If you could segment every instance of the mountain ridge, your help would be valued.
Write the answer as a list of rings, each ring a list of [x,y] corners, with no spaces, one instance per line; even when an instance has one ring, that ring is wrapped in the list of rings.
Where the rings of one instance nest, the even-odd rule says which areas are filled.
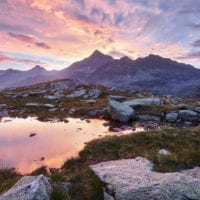
[[[45,81],[66,78],[77,80],[81,82],[103,85],[109,87],[113,87],[121,89],[152,92],[158,94],[169,94],[184,97],[200,97],[200,69],[195,68],[194,66],[178,62],[168,58],[164,58],[158,55],[151,54],[143,58],[138,58],[134,60],[126,56],[119,59],[115,59],[111,56],[104,54],[97,50],[95,50],[90,56],[72,64],[70,66],[59,71],[54,70],[48,71],[44,68],[38,65],[31,69],[26,71],[12,70],[6,70],[0,74],[0,84],[2,88],[11,87],[25,86]]]

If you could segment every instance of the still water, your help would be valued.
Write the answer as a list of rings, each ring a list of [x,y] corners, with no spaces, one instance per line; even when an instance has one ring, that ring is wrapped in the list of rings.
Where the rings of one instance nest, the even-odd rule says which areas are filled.
[[[94,139],[108,135],[119,134],[119,133],[108,132],[108,127],[103,126],[104,120],[90,120],[90,123],[83,121],[79,119],[69,118],[69,123],[59,122],[41,122],[34,118],[20,119],[22,118],[3,118],[0,123],[0,168],[11,167],[15,167],[17,171],[22,173],[26,173],[30,172],[39,167],[43,165],[50,167],[59,167],[69,158],[77,156],[79,151],[83,149],[85,143]],[[125,134],[130,133],[130,130],[124,132]],[[140,128],[135,131],[143,131]]]

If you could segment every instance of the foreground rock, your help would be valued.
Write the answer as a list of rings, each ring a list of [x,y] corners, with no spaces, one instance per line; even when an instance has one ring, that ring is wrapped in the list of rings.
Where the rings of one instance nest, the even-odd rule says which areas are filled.
[[[13,187],[0,197],[0,200],[43,200],[50,200],[50,194],[52,190],[52,188],[46,177],[42,175],[38,175],[40,176],[25,176],[18,181]]]
[[[141,157],[137,157],[136,159],[131,159],[112,161],[104,162],[90,166],[94,171],[106,185],[106,190],[108,195],[112,196],[116,200],[170,200],[191,199],[196,200],[200,199],[200,168],[195,168],[195,173],[190,170],[187,174],[187,170],[182,173],[160,173],[152,171],[154,165],[149,161]],[[192,175],[195,174],[195,176]]]
[[[109,100],[109,111],[113,120],[117,120],[123,123],[125,123],[129,121],[134,115],[134,110],[129,106],[119,102],[113,100]]]

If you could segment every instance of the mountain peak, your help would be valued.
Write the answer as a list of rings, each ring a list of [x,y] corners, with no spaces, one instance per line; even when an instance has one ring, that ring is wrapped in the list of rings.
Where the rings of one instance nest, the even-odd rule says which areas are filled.
[[[107,58],[112,59],[112,57],[108,55],[104,54],[98,50],[95,50],[89,57],[89,58],[97,60],[95,59],[103,59]]]
[[[120,61],[125,62],[132,62],[133,60],[127,56],[123,56],[125,57],[121,57],[120,60]]]
[[[47,70],[39,65],[36,65],[36,66],[29,70],[29,71],[36,72],[43,72]]]
[[[85,62],[90,62],[86,64],[93,65],[97,64],[95,63],[97,62],[102,64],[103,63],[105,64],[107,62],[111,62],[113,60],[112,56],[111,56],[104,54],[98,50],[95,50],[90,56],[83,60]]]
[[[103,53],[98,50],[95,50],[92,54],[91,56],[100,56],[105,55]]]
[[[162,58],[161,56],[153,54],[149,54],[147,57],[147,58],[151,58],[155,59]]]

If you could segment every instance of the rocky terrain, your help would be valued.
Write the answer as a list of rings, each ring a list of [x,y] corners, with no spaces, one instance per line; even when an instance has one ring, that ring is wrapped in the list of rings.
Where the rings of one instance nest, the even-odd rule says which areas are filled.
[[[89,142],[80,153],[78,158],[73,158],[67,161],[63,165],[60,169],[48,169],[44,166],[36,170],[28,176],[23,176],[9,169],[0,169],[0,193],[4,192],[0,197],[1,200],[10,200],[16,197],[19,199],[36,199],[53,200],[58,199],[62,200],[67,199],[76,200],[95,199],[99,200],[120,199],[200,199],[200,172],[199,168],[200,162],[199,158],[200,134],[200,103],[198,100],[175,97],[168,95],[156,95],[151,93],[127,91],[90,84],[84,84],[78,81],[67,79],[61,79],[24,87],[8,89],[0,91],[0,118],[8,116],[13,117],[24,117],[33,116],[43,121],[65,121],[67,124],[67,117],[77,117],[83,119],[88,119],[88,124],[90,118],[103,118],[109,121],[103,125],[107,126],[114,131],[119,132],[123,129],[129,129],[133,130],[138,126],[143,126],[146,132],[142,133],[120,136],[116,136],[108,137]],[[11,189],[5,192],[10,187]]]
[[[107,87],[133,91],[146,92],[150,92],[154,94],[165,95],[171,95],[188,98],[200,98],[200,70],[190,65],[188,65],[155,55],[150,55],[146,57],[133,60],[127,57],[123,57],[120,59],[113,59],[111,56],[105,55],[96,50],[89,57],[74,63],[70,66],[62,70],[58,71],[54,70],[48,71],[41,67],[37,66],[30,70],[26,71],[22,71],[9,69],[0,72],[0,89],[4,89],[10,87],[28,86],[29,85],[39,83],[45,81],[66,78],[77,80],[84,83],[89,83],[107,86]]]
[[[161,173],[153,171],[153,163],[146,159],[141,157],[138,157],[134,159],[128,159],[113,161],[104,162],[90,166],[99,177],[104,184],[104,200],[144,200],[149,199],[168,200],[175,199],[173,200],[184,199],[200,199],[200,169],[199,167],[189,170],[184,170],[180,172],[172,173]],[[52,196],[53,188],[56,185],[52,181],[43,175],[37,176],[24,176],[9,190],[0,197],[1,200],[11,200],[15,199],[22,200],[28,199],[41,200],[50,200]],[[71,184],[66,182],[60,182],[57,186],[59,185],[65,193],[65,199],[70,199],[69,192]]]
[[[69,116],[85,118],[102,118],[117,121],[122,123],[142,122],[167,123],[167,122],[178,125],[186,125],[184,126],[198,125],[200,121],[200,102],[189,99],[185,99],[168,96],[157,96],[150,93],[132,92],[126,92],[119,90],[115,90],[100,86],[88,84],[83,84],[77,81],[66,79],[49,82],[46,82],[28,87],[24,87],[0,91],[0,117],[13,116],[22,117],[35,116],[44,121],[59,120],[64,120]]]

